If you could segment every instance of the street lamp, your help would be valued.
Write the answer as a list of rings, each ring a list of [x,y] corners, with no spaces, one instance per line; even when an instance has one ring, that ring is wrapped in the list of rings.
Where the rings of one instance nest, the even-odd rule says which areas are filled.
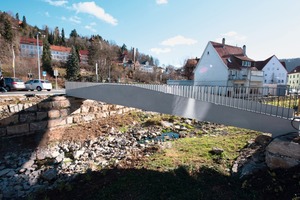
[[[37,54],[38,68],[38,78],[40,81],[40,64],[39,49],[39,35],[42,33],[38,32],[37,35]]]

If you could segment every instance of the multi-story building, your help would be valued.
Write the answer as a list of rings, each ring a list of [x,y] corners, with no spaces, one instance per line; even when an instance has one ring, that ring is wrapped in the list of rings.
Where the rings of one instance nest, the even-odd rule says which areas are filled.
[[[88,50],[81,50],[79,51],[80,63],[87,64],[88,62],[88,52],[89,54]]]
[[[277,85],[286,85],[287,83],[287,73],[288,73],[283,63],[279,61],[277,57],[274,55],[269,58],[263,61],[257,61],[255,66],[258,70],[263,71],[264,75],[264,85],[276,84]]]
[[[36,58],[37,56],[37,50],[39,50],[39,55],[41,58],[43,51],[43,44],[42,40],[39,40],[37,46],[37,39],[33,38],[28,38],[22,37],[20,40],[20,53],[22,57],[31,58]],[[65,62],[68,60],[68,56],[70,55],[71,48],[62,46],[50,45],[50,48],[52,60],[57,61]],[[86,50],[80,50],[79,53],[80,58],[80,62],[86,64],[88,63],[88,51]]]
[[[293,69],[289,74],[288,72],[288,84],[291,88],[299,90],[300,88],[300,66],[297,66],[297,67]]]
[[[67,61],[70,54],[71,48],[67,47],[51,45],[50,47],[52,59],[53,60],[65,62]]]
[[[194,71],[194,85],[207,85],[230,86],[263,87],[263,72],[258,70],[255,66],[255,61],[249,58],[246,54],[246,47],[244,44],[243,48],[229,45],[225,44],[225,38],[223,38],[222,43],[220,43],[209,41]]]
[[[26,38],[22,37],[20,40],[20,53],[21,57],[27,57],[32,58],[37,56],[37,52],[39,51],[39,56],[41,57],[43,49],[43,43],[40,39],[37,45],[37,39],[33,38]]]

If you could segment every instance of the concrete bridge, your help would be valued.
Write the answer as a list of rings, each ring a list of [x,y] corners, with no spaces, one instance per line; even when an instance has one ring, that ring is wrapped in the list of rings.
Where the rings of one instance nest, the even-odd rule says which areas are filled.
[[[287,96],[282,95],[282,92],[276,91],[270,91],[264,88],[237,88],[213,86],[190,86],[168,85],[127,84],[103,83],[79,82],[66,82],[66,94],[69,96],[100,101],[108,103],[132,107],[148,111],[152,111],[194,119],[202,121],[206,121],[255,130],[265,132],[272,133],[273,137],[283,135],[292,132],[298,132],[299,122],[295,116],[293,105],[298,105],[297,99]],[[272,94],[273,102],[266,102],[263,97],[267,94]],[[286,106],[281,106],[281,102],[285,102]],[[280,97],[273,93],[281,93]]]

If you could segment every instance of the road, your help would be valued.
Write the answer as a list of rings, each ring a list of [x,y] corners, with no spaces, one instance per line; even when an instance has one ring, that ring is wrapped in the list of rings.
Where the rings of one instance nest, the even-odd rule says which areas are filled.
[[[0,97],[3,96],[20,96],[25,95],[23,96],[32,95],[56,95],[65,94],[65,89],[57,89],[59,90],[54,89],[50,91],[21,91],[17,91],[1,92],[0,93]]]

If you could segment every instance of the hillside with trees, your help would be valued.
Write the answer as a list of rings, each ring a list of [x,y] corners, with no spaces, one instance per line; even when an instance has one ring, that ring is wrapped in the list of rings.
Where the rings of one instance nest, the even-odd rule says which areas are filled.
[[[26,20],[25,15],[20,19],[19,13],[13,14],[0,11],[0,66],[4,76],[13,76],[13,55],[15,55],[15,71],[16,77],[22,78],[24,81],[28,79],[28,73],[33,74],[33,78],[37,78],[38,70],[37,58],[33,57],[29,58],[20,56],[20,37],[38,39],[43,42],[43,55],[41,55],[41,70],[46,71],[48,79],[53,79],[53,69],[59,70],[59,78],[61,83],[65,80],[72,80],[101,81],[105,81],[118,82],[116,81],[129,82],[162,83],[169,79],[180,78],[180,70],[176,70],[171,66],[166,66],[168,73],[162,73],[166,70],[159,67],[159,60],[151,56],[138,51],[138,48],[128,48],[126,44],[119,46],[113,42],[107,41],[99,35],[92,35],[89,37],[82,37],[74,28],[67,38],[64,28],[55,27],[53,30],[46,25],[42,28],[35,26],[31,26]],[[67,62],[62,62],[56,61],[51,58],[51,53],[50,46],[53,45],[72,48]],[[153,73],[148,73],[138,70],[137,62],[141,64],[146,63],[154,67]],[[80,63],[79,51],[82,50],[88,51],[88,63]],[[98,77],[96,77],[96,65],[98,70]]]

